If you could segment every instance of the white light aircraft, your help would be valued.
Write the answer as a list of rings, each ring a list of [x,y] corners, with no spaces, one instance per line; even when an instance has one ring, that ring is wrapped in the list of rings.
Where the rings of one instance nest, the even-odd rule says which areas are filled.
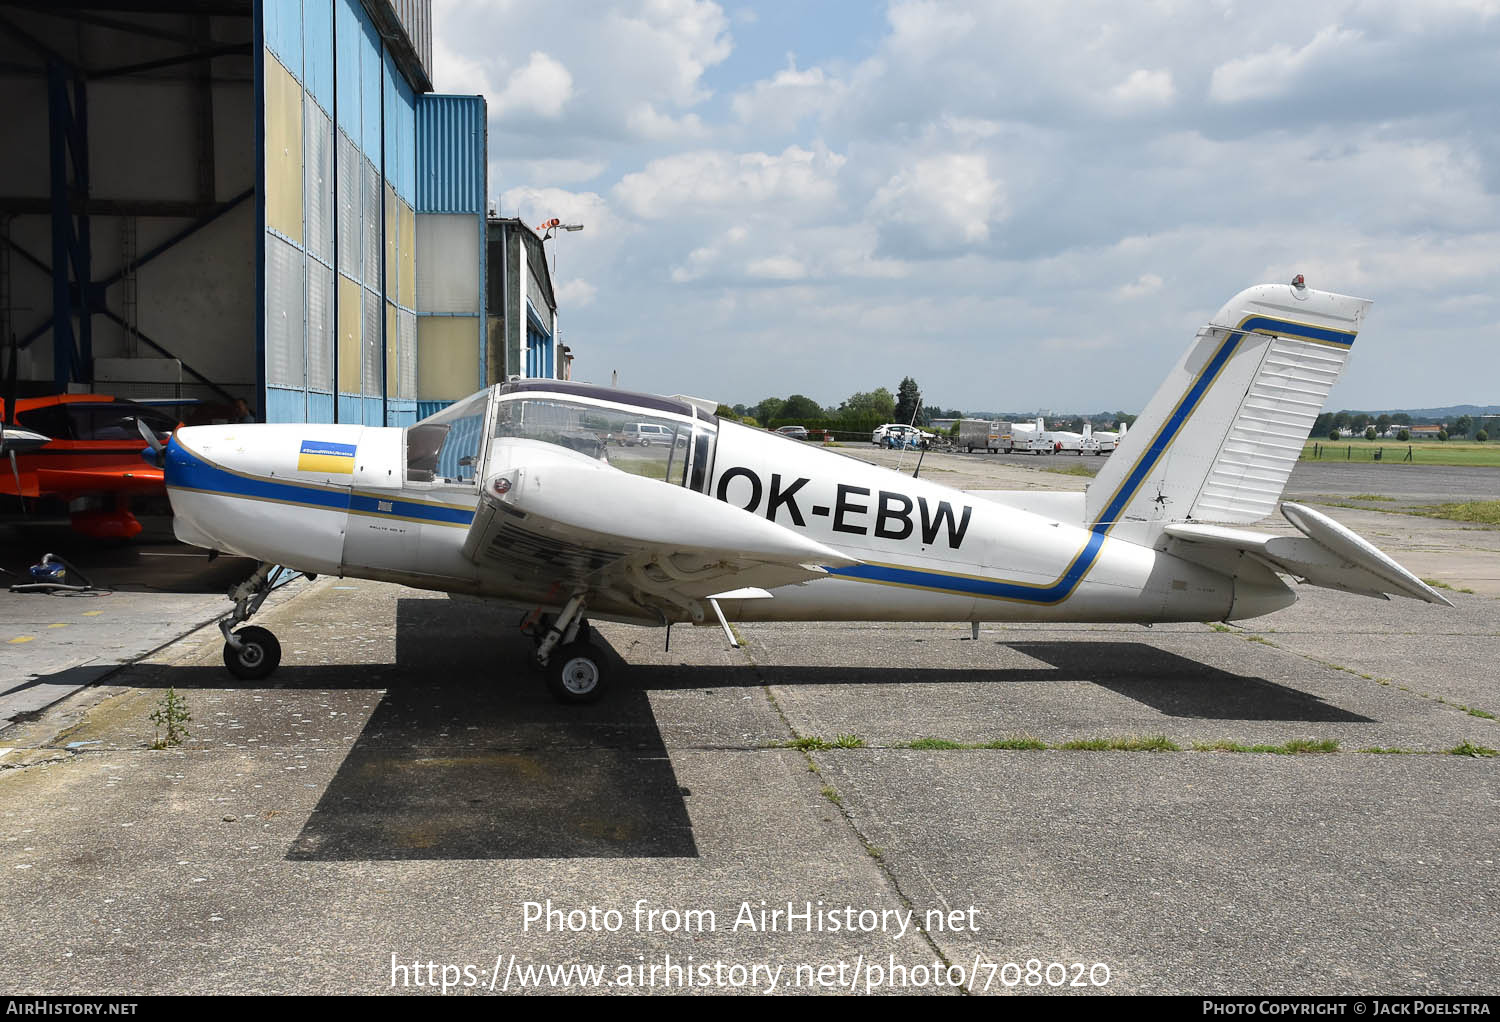
[[[980,622],[1160,622],[1246,619],[1289,606],[1297,597],[1282,578],[1382,598],[1394,594],[1445,605],[1443,597],[1362,538],[1317,511],[1288,501],[1280,509],[1298,535],[1276,535],[1242,528],[1273,513],[1305,438],[1349,354],[1369,302],[1305,288],[1299,277],[1293,285],[1261,285],[1237,294],[1202,329],[1086,492],[962,492],[714,416],[714,402],[652,396],[563,381],[524,380],[491,387],[407,429],[305,423],[185,427],[150,455],[163,464],[178,537],[191,545],[249,556],[262,563],[231,595],[236,605],[221,621],[226,666],[243,680],[265,677],[280,663],[280,646],[269,630],[241,624],[259,608],[279,571],[359,577],[501,601],[522,608],[552,693],[565,702],[590,702],[605,690],[609,660],[591,638],[587,617],[649,625],[719,622],[734,643],[727,621],[834,620],[969,622],[977,636]],[[659,426],[669,442],[624,447],[616,439],[629,424]]]

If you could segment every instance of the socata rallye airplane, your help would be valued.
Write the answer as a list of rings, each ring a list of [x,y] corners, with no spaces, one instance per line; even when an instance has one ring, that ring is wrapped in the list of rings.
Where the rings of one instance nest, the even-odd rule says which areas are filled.
[[[714,416],[715,403],[552,380],[519,380],[484,390],[407,429],[301,423],[185,427],[148,455],[163,464],[179,540],[257,559],[260,568],[230,594],[236,607],[221,620],[226,666],[240,679],[264,678],[280,663],[280,646],[269,630],[241,624],[258,609],[280,571],[359,577],[501,601],[532,611],[523,621],[555,697],[567,702],[591,702],[605,691],[609,660],[591,638],[587,617],[650,625],[720,622],[731,621],[825,620],[971,622],[1040,621],[1141,623],[1246,619],[1289,606],[1297,597],[1280,577],[1386,599],[1390,593],[1446,605],[1443,597],[1362,538],[1309,507],[1280,504],[1297,536],[1240,529],[1273,513],[1302,445],[1349,354],[1369,301],[1308,289],[1299,276],[1292,284],[1255,286],[1235,296],[1206,324],[1086,492],[963,492]]]

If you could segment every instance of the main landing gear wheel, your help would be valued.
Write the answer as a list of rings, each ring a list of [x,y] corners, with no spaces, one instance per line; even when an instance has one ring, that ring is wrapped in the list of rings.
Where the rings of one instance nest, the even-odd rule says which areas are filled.
[[[282,654],[279,642],[269,630],[256,626],[247,626],[233,633],[242,645],[237,649],[227,641],[222,652],[226,668],[237,678],[248,681],[260,680],[270,675],[279,665]]]
[[[608,676],[605,669],[605,659],[601,650],[589,642],[576,641],[558,647],[552,651],[547,667],[547,682],[549,690],[556,699],[565,704],[578,705],[596,702],[606,691]]]

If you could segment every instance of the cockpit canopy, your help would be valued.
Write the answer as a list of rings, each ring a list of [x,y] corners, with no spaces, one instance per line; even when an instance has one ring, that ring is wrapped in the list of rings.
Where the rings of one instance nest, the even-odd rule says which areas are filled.
[[[452,405],[406,429],[407,484],[474,488],[492,439],[515,437],[549,443],[602,460],[624,471],[707,492],[717,429],[717,417],[686,401],[566,381],[528,380],[498,385]]]

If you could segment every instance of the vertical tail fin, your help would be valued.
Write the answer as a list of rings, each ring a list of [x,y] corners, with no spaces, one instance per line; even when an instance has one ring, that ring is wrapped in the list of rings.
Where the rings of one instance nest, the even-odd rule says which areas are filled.
[[[1245,523],[1258,520],[1273,512],[1310,429],[1342,369],[1370,301],[1289,285],[1260,285],[1237,294],[1205,326],[1147,406],[1086,492],[1087,525],[1138,542],[1152,542],[1170,521]]]

